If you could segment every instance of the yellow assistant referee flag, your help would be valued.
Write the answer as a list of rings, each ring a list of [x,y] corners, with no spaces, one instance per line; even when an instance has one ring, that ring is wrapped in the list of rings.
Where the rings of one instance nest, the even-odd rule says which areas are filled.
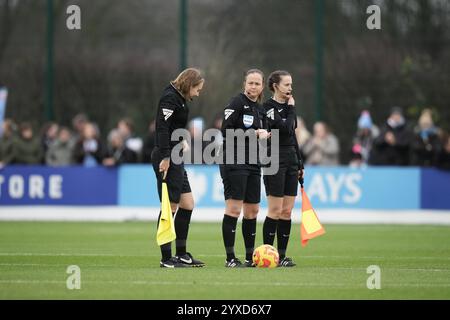
[[[157,232],[157,244],[161,245],[172,242],[176,239],[176,235],[175,231],[174,222],[171,209],[168,191],[167,184],[163,179],[162,186],[161,213],[159,221],[159,224]]]

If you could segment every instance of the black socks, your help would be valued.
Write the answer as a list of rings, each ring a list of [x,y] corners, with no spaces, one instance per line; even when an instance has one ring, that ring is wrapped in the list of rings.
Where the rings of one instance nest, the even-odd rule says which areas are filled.
[[[256,233],[256,228],[257,222],[256,218],[254,219],[249,219],[243,218],[242,223],[242,232],[244,240],[246,251],[246,260],[251,261],[252,259],[253,252],[255,243]]]
[[[264,244],[268,244],[273,246],[274,242],[275,234],[277,235],[277,248],[281,259],[285,258],[287,246],[289,241],[291,226],[291,220],[281,220],[283,219],[276,220],[266,216],[263,227],[263,232]]]
[[[286,251],[290,235],[291,227],[291,220],[285,220],[280,219],[278,222],[277,239],[278,251],[280,256],[280,260],[284,258],[286,255]]]
[[[222,231],[224,243],[225,248],[228,261],[235,258],[234,245],[235,245],[236,229],[238,218],[233,217],[228,215],[224,215],[222,226]],[[252,258],[255,242],[256,235],[256,231],[257,219],[245,219],[245,217],[242,221],[242,232],[244,240],[246,251],[246,260],[252,260]]]
[[[234,217],[225,214],[223,219],[222,226],[222,233],[228,262],[229,261],[235,258],[234,248],[237,222],[238,219]]]
[[[267,216],[264,222],[263,227],[263,242],[264,244],[268,244],[273,246],[277,228],[278,222],[278,221],[279,220],[273,219]]]
[[[192,212],[192,210],[182,209],[184,208],[179,208],[176,215],[174,223],[175,224],[176,238],[176,255],[179,256],[186,254],[186,243]]]
[[[168,260],[172,257],[171,248],[171,243],[167,243],[160,246],[161,251],[162,261],[164,262]]]

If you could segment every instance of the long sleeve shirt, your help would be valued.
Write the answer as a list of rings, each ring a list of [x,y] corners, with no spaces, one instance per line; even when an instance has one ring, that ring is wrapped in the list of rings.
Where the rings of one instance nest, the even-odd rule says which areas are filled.
[[[159,148],[162,157],[166,158],[170,157],[172,148],[180,142],[178,141],[171,141],[171,135],[176,129],[185,128],[187,123],[189,111],[187,107],[185,99],[177,89],[171,84],[164,89],[158,105],[156,119],[155,146]]]
[[[271,131],[275,129],[279,130],[279,146],[281,151],[290,147],[294,147],[297,157],[299,169],[303,169],[303,163],[295,131],[297,124],[297,119],[294,107],[285,103],[282,104],[271,98],[264,103],[263,106],[266,113],[267,130]]]
[[[241,93],[233,98],[224,110],[222,125],[221,130],[224,138],[223,143],[223,151],[224,163],[226,162],[227,144],[227,130],[236,130],[240,129],[246,132],[249,130],[256,130],[264,128],[264,113],[262,107],[258,103],[250,100],[245,94]],[[240,147],[237,142],[237,138],[234,138],[234,150],[228,150],[228,152],[234,151],[234,164],[237,164],[238,154],[245,155],[245,165],[259,165],[250,162],[250,148],[251,140],[247,138],[245,140],[245,144]],[[258,147],[256,144],[256,152],[258,151]],[[257,156],[257,154],[252,156]]]

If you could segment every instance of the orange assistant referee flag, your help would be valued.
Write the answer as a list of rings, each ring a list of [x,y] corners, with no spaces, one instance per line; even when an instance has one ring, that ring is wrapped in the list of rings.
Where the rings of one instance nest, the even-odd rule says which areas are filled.
[[[301,243],[303,247],[307,244],[308,240],[309,240],[324,234],[325,230],[319,221],[315,212],[304,190],[303,186],[301,187],[302,201],[302,210],[301,233]]]

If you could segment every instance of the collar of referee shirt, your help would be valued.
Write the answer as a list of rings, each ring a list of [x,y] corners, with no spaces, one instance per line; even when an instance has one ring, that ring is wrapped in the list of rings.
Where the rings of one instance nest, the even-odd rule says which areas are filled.
[[[171,87],[181,96],[184,102],[186,102],[186,99],[182,93],[174,86],[172,82],[170,82]],[[185,104],[183,104],[183,107],[185,107]]]

